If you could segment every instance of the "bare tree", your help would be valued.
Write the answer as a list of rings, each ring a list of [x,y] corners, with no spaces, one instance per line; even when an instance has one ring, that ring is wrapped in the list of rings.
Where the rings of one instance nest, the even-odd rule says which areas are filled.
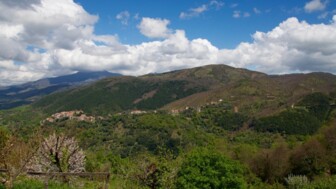
[[[55,133],[44,139],[39,148],[36,154],[32,159],[31,163],[29,164],[29,168],[31,171],[44,172],[67,172],[76,173],[85,171],[85,156],[83,150],[79,146],[76,140],[72,137],[68,137],[64,135],[56,135]]]

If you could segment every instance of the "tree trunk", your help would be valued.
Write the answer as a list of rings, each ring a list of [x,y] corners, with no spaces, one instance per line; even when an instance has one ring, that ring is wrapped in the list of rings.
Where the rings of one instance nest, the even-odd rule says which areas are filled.
[[[10,175],[8,179],[5,183],[5,187],[9,189],[13,188],[13,177],[11,176]]]

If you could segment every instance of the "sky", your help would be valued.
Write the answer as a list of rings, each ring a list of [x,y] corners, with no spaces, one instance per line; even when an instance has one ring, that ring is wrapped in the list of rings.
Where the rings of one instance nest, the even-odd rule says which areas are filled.
[[[336,0],[243,0],[239,1],[227,0],[98,0],[0,0],[0,86],[14,85],[47,77],[53,77],[73,73],[79,71],[99,71],[106,70],[112,72],[137,76],[150,73],[158,73],[213,64],[223,64],[239,68],[244,68],[271,74],[305,73],[312,72],[327,72],[336,74]]]

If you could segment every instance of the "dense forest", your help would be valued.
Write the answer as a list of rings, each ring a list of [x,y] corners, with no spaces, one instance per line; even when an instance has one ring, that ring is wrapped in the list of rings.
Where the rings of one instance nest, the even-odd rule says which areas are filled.
[[[111,174],[107,184],[111,188],[310,188],[336,188],[336,111],[335,107],[336,95],[332,93],[322,93],[316,92],[304,96],[293,105],[271,115],[258,116],[237,111],[231,102],[222,101],[197,108],[190,107],[177,112],[165,110],[129,111],[99,115],[88,115],[80,110],[73,115],[50,119],[51,115],[31,106],[25,106],[0,112],[0,167],[3,171],[0,175],[1,181],[0,188],[8,187],[15,188],[45,188],[45,177],[32,176],[26,173],[30,171],[63,172],[107,172]],[[48,182],[49,188],[96,188],[103,187],[104,183],[100,177],[84,177],[68,176],[66,177],[52,177]],[[78,119],[85,116],[93,119]],[[162,103],[153,99],[153,103]],[[178,90],[179,85],[173,90]]]

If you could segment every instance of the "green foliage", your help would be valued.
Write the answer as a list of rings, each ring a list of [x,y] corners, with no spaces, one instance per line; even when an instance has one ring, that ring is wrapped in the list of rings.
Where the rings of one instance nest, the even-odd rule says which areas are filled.
[[[13,189],[41,189],[45,188],[44,183],[38,180],[34,179],[29,179],[25,178],[21,180],[20,180],[14,184]]]
[[[167,81],[155,85],[155,88],[156,92],[152,98],[145,99],[137,103],[136,107],[140,109],[156,109],[176,100],[183,98],[190,95],[204,90],[205,89],[201,87],[197,87],[191,88],[187,87],[188,83],[189,82],[183,81]]]
[[[275,143],[277,139],[281,137],[280,135],[275,133],[271,133],[265,132],[266,133],[261,132],[257,132],[253,130],[248,130],[244,131],[238,132],[231,136],[230,141],[231,143],[238,144],[247,144],[256,146],[260,148],[271,148],[271,146]]]
[[[310,115],[309,113],[303,110],[286,110],[277,115],[273,116],[265,117],[255,121],[251,126],[255,128],[257,131],[268,132],[274,132],[288,134],[297,134],[306,135],[315,133],[320,127],[321,125],[320,121],[315,117]]]
[[[204,149],[199,149],[201,150],[196,150],[187,156],[178,173],[176,188],[186,188],[190,189],[194,188],[211,189],[221,188],[220,189],[228,188],[232,189],[237,188],[246,188],[247,184],[244,178],[244,169],[239,163],[232,160],[216,152],[210,150]]]
[[[93,181],[82,179],[75,179],[73,178],[69,183],[65,183],[57,181],[52,179],[48,180],[48,188],[51,189],[76,189],[80,188],[91,189],[99,188],[103,186],[102,182]],[[42,189],[46,188],[46,182],[35,178],[28,178],[24,177],[14,183],[13,189]],[[0,189],[2,189],[1,186],[0,184]]]
[[[330,177],[326,177],[315,181],[310,183],[311,184],[306,185],[301,189],[335,189],[336,187],[336,176],[332,176]]]
[[[243,124],[246,120],[246,116],[243,115],[238,113],[228,112],[228,111],[215,118],[215,123],[219,126],[225,129],[226,130],[235,131],[239,129],[243,126]]]
[[[328,162],[329,169],[331,174],[336,174],[336,128],[335,126],[331,126],[324,129],[322,133],[322,138],[321,138],[323,146],[326,149],[328,156],[326,157]]]
[[[317,118],[321,121],[324,121],[327,117],[330,110],[330,100],[328,96],[322,93],[314,93],[306,96],[297,104],[308,109],[309,113]]]
[[[113,116],[105,120],[98,121],[86,129],[80,130],[76,133],[80,136],[81,145],[85,148],[95,148],[105,146],[115,154],[119,154],[123,158],[143,152],[149,152],[156,155],[160,149],[163,148],[172,151],[177,156],[181,150],[189,148],[191,146],[202,146],[209,143],[212,140],[204,132],[194,127],[192,122],[182,117],[168,115],[166,114],[145,114],[143,115],[120,115]],[[66,126],[64,129],[67,130]]]
[[[1,126],[0,127],[0,152],[5,146],[6,142],[9,138],[10,133],[9,132],[5,127]]]
[[[33,134],[35,130],[36,132],[37,126],[41,123],[39,123],[45,116],[41,111],[37,110],[34,109],[29,106],[24,106],[13,109],[0,111],[0,125],[1,125],[5,126],[8,130],[15,133],[15,134],[24,138],[29,138],[29,136]]]
[[[148,81],[144,79],[136,78],[121,78],[120,81],[113,81],[111,85],[108,80],[104,80],[83,88],[75,89],[50,95],[40,100],[32,106],[36,108],[41,108],[48,112],[53,113],[60,111],[79,109],[92,114],[107,114],[111,112],[118,112],[133,109],[139,109],[150,110],[159,108],[171,102],[201,91],[205,89],[201,87],[196,87],[192,88],[187,86],[189,82],[185,81]]]
[[[288,76],[269,76],[259,73],[222,66],[208,66],[204,68],[199,68],[162,74],[156,74],[140,77],[123,77],[102,80],[92,84],[54,94],[44,98],[33,105],[0,112],[0,137],[0,147],[8,133],[25,139],[30,138],[35,129],[41,128],[43,134],[54,133],[65,133],[78,138],[80,147],[86,151],[86,171],[99,172],[111,171],[111,187],[130,188],[285,188],[286,180],[289,187],[318,188],[335,188],[335,177],[326,178],[326,173],[336,175],[336,130],[333,126],[322,132],[316,132],[322,124],[334,124],[335,110],[330,110],[333,103],[327,96],[321,93],[310,94],[313,87],[317,91],[334,92],[335,77],[326,75],[317,77],[307,74]],[[47,123],[40,127],[40,121],[52,113],[81,108],[86,114],[97,115],[95,122],[82,122],[66,119],[53,123]],[[72,184],[68,185],[51,180],[48,188],[98,188],[95,181],[83,177],[74,179]],[[44,182],[36,179],[19,179],[15,181],[15,188],[44,188]],[[158,108],[184,109],[188,105],[188,110],[175,117]],[[157,110],[158,114],[152,112],[139,115],[128,114],[133,109]],[[278,113],[291,104],[293,99],[303,99],[291,109]],[[224,100],[204,107],[205,103],[220,98]],[[312,179],[312,183],[306,183],[305,177]],[[287,177],[289,173],[306,176],[291,176]],[[201,111],[196,111],[196,107],[201,107]],[[335,94],[331,93],[330,97],[335,98]],[[316,177],[323,177],[320,182]],[[261,117],[277,113],[277,115]],[[251,121],[254,116],[258,120]],[[249,166],[249,170],[243,166]]]
[[[203,128],[211,129],[211,127],[219,127],[225,130],[230,131],[236,131],[243,127],[243,125],[247,120],[248,117],[246,115],[239,113],[235,113],[229,110],[233,107],[227,104],[218,104],[220,105],[210,106],[204,107],[200,113],[198,114],[188,115],[193,119],[194,123],[194,124],[199,125],[205,127]]]
[[[251,170],[260,178],[265,182],[270,183],[281,182],[284,176],[288,174],[290,165],[289,162],[289,152],[288,148],[284,145],[282,145],[278,147],[273,149],[268,149],[262,150],[254,157],[250,163]]]
[[[328,166],[327,163],[326,154],[327,156],[326,151],[322,144],[317,140],[315,139],[311,139],[313,140],[308,141],[302,145],[297,147],[292,153],[290,160],[292,169],[291,171],[293,174],[300,175],[305,175],[309,177],[309,178],[313,178],[314,176],[321,175],[326,172]]]

